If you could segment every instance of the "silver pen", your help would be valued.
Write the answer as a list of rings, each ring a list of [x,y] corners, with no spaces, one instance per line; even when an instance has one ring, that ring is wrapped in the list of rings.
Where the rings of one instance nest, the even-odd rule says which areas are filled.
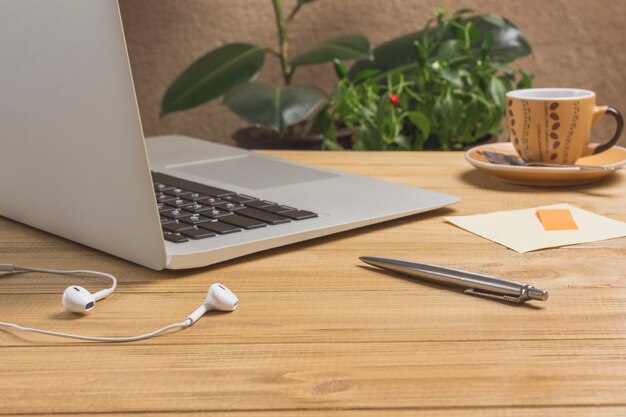
[[[442,284],[446,284],[466,288],[463,293],[517,303],[523,303],[530,300],[546,301],[549,296],[547,291],[536,288],[531,285],[484,274],[465,271],[429,264],[397,259],[380,257],[363,256],[358,259],[368,264],[387,270],[392,271]]]

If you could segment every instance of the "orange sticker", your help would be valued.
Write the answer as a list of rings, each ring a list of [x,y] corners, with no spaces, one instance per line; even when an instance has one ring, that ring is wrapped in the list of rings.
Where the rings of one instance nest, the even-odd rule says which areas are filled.
[[[537,209],[536,214],[546,231],[567,230],[578,230],[578,226],[575,222],[569,209]]]

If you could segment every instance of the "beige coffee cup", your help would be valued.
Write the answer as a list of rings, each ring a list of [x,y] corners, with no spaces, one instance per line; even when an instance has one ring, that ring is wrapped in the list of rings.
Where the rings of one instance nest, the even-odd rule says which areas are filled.
[[[609,106],[596,106],[596,95],[593,91],[571,88],[536,88],[511,91],[506,94],[506,120],[511,141],[522,159],[528,162],[545,162],[561,164],[574,164],[579,157],[599,153],[612,147],[619,140],[624,124],[622,116],[618,110]],[[591,128],[603,115],[609,115],[615,118],[618,126],[614,135],[608,142],[602,144],[590,143]]]

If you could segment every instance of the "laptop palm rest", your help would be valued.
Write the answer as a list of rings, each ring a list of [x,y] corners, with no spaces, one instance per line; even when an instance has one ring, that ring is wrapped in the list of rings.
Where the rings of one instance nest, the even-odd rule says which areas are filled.
[[[172,176],[177,172],[191,174],[198,177],[252,190],[258,190],[314,181],[336,177],[336,174],[297,165],[275,159],[253,154],[248,154],[230,158],[210,161],[176,165],[176,167],[168,170]]]

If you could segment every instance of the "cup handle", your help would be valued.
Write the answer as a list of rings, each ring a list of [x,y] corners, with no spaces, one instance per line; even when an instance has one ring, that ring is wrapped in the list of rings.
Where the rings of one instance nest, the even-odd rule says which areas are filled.
[[[607,109],[596,118],[594,118],[594,122],[602,116],[607,115],[612,116],[616,121],[616,131],[613,137],[606,143],[598,146],[594,149],[593,154],[597,154],[602,152],[610,148],[616,144],[620,137],[624,126],[624,121],[622,116],[620,112],[613,107],[610,106],[606,107],[596,107],[596,111],[601,110]]]

